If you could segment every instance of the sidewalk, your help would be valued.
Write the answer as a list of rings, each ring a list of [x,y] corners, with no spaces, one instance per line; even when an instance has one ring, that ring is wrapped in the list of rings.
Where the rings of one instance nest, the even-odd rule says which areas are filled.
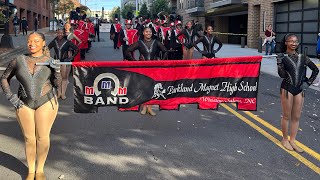
[[[10,34],[12,38],[14,47],[16,49],[26,45],[27,41],[27,35],[23,35],[23,33],[21,32],[17,35],[19,36],[14,36],[14,34]],[[47,28],[38,29],[38,31],[36,31],[44,34],[46,38],[52,36],[56,35],[55,34],[54,32],[50,32],[49,29],[49,27],[45,27]],[[33,32],[34,31],[28,31],[28,35]],[[0,34],[0,36],[1,38],[3,34]]]
[[[0,56],[0,65],[2,65],[6,63],[16,56],[16,55],[26,53],[27,51],[27,35],[22,35],[22,32],[21,32],[17,35],[19,36],[14,36],[14,34],[9,34],[11,35],[14,47],[14,49],[5,49],[6,51],[1,53]],[[37,33],[38,32],[42,33],[45,35],[46,41],[47,43],[51,41],[54,38],[55,34],[54,32],[50,32],[49,29],[49,27],[46,28],[38,29]],[[32,33],[34,31],[28,31],[28,34]],[[0,34],[0,37],[4,36],[2,35],[4,34]]]

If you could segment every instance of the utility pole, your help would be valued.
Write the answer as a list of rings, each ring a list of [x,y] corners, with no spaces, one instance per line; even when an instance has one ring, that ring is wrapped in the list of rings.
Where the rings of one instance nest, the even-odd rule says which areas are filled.
[[[5,29],[4,34],[1,39],[1,47],[8,48],[14,48],[12,38],[9,33],[9,4],[9,0],[5,0],[5,6],[7,6],[8,8],[5,15],[7,20],[5,24]]]

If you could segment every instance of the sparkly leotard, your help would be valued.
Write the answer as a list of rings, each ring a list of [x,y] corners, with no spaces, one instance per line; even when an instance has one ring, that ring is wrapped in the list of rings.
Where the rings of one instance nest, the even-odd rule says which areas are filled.
[[[277,60],[282,63],[278,63],[278,73],[281,78],[283,78],[282,85],[281,83],[281,88],[286,90],[286,91],[291,93],[293,96],[297,95],[303,91],[302,86],[304,81],[310,85],[312,84],[312,83],[316,78],[319,72],[319,71],[316,65],[306,56],[299,54],[296,53],[291,55],[285,54],[282,56],[276,58],[281,58],[281,60]],[[309,79],[305,80],[305,66],[307,66],[312,70],[312,74]]]
[[[5,71],[1,77],[1,85],[4,92],[7,97],[9,97],[13,94],[10,88],[10,80],[15,75],[20,84],[18,92],[18,96],[25,105],[33,109],[37,109],[38,108],[45,103],[51,100],[55,95],[56,89],[61,82],[61,75],[52,68],[48,66],[35,66],[36,62],[48,62],[53,58],[45,56],[34,58],[32,56],[20,55],[16,59],[12,60]]]
[[[139,40],[139,41],[130,46],[127,50],[126,53],[128,60],[134,60],[134,58],[132,56],[132,52],[138,49],[140,53],[140,60],[157,60],[158,50],[159,49],[164,53],[163,58],[164,59],[166,59],[167,55],[167,50],[164,45],[157,40],[153,40],[147,41],[143,40]]]

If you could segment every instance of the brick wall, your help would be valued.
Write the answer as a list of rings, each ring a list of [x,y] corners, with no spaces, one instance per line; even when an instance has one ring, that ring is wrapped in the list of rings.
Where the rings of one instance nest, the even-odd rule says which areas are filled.
[[[17,14],[20,19],[24,17],[26,17],[29,26],[29,30],[33,30],[34,28],[34,21],[35,17],[38,17],[40,23],[39,24],[39,28],[43,28],[48,26],[50,24],[47,22],[51,17],[52,19],[52,15],[50,7],[49,2],[48,0],[15,0],[14,3],[17,9]],[[13,27],[11,19],[10,22],[10,33],[13,33]]]
[[[257,48],[258,46],[258,40],[261,36],[262,40],[265,37],[263,29],[263,24],[264,14],[265,16],[265,25],[267,26],[270,24],[274,24],[273,21],[274,9],[274,5],[271,0],[267,0],[263,1],[259,0],[249,0],[248,3],[248,47],[253,48]]]

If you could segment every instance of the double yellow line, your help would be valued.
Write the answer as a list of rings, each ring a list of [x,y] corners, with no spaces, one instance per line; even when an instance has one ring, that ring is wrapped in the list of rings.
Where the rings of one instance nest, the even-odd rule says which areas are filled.
[[[256,130],[271,141],[284,150],[304,164],[315,172],[320,175],[320,167],[319,167],[308,160],[295,151],[289,151],[283,147],[280,141],[254,123],[247,118],[242,115],[226,104],[220,104],[221,106],[250,126]],[[272,131],[280,136],[282,136],[282,132],[278,129],[262,119],[256,116],[252,113],[248,111],[244,111],[244,113],[253,119]],[[320,161],[320,154],[311,149],[303,144],[297,141],[296,140],[296,144],[300,147],[307,153],[319,161]],[[235,103],[231,105],[235,106]]]

